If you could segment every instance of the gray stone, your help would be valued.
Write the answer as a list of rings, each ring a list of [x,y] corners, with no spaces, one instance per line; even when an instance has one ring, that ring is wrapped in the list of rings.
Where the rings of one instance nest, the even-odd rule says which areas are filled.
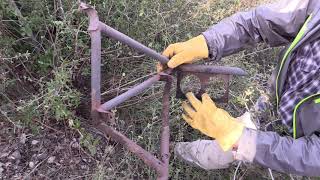
[[[47,163],[49,163],[50,164],[54,162],[55,158],[55,156],[52,156],[48,158]]]
[[[36,145],[40,142],[36,140],[32,140],[31,144],[34,145]]]
[[[35,163],[31,161],[30,163],[29,161],[29,166],[30,168],[34,168],[35,164]]]
[[[13,152],[9,157],[9,159],[14,160],[16,160],[21,159],[21,155],[19,151],[17,150]]]
[[[27,139],[27,137],[25,133],[21,134],[20,138],[20,142],[21,144],[25,144],[25,143]]]

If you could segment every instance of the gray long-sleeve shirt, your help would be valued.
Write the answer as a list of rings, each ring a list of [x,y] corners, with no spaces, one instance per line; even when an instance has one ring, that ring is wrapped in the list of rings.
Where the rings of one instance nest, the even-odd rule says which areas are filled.
[[[207,41],[210,53],[211,59],[219,59],[223,57],[239,51],[249,46],[255,45],[260,42],[264,42],[272,46],[288,45],[296,36],[308,17],[312,14],[312,19],[308,24],[306,34],[296,46],[294,50],[302,48],[304,44],[307,44],[314,40],[319,38],[320,22],[320,0],[283,0],[277,3],[260,6],[248,12],[241,12],[223,20],[203,33]],[[320,176],[320,138],[314,134],[296,139],[289,137],[282,137],[276,133],[272,132],[265,132],[248,129],[245,129],[239,143],[238,150],[235,157],[240,160],[244,160],[257,163],[263,166],[282,172],[300,175],[311,176]],[[313,121],[303,123],[308,123],[312,126],[320,129],[319,125],[320,117],[314,117]]]

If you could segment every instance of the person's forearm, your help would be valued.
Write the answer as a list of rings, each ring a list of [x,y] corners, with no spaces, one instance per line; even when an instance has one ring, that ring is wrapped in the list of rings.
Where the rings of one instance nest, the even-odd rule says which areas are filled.
[[[278,134],[274,132],[266,132],[258,131],[250,129],[245,129],[238,143],[238,149],[236,155],[236,159],[256,163],[280,172],[306,176],[320,176],[320,158],[319,154],[320,150],[320,139],[318,136],[314,135],[297,139],[294,139],[290,137],[282,137]]]
[[[203,33],[207,41],[210,57],[214,60],[219,60],[221,57],[226,56],[239,51],[251,45],[254,45],[260,42],[264,42],[272,46],[277,46],[287,44],[294,38],[311,11],[310,6],[311,2],[316,2],[313,0],[283,0],[277,3],[260,6],[248,12],[240,12],[230,17],[225,19],[213,26]]]

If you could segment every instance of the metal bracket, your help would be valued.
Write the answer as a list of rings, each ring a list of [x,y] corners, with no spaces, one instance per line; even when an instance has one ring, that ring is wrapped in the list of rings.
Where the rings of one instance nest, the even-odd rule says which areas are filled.
[[[223,96],[221,97],[215,97],[212,99],[216,102],[221,103],[227,103],[229,98],[229,93],[230,81],[232,77],[232,75],[217,74],[201,73],[189,72],[181,71],[177,71],[177,83],[176,94],[176,98],[185,99],[186,99],[185,92],[183,92],[182,87],[182,80],[186,77],[190,75],[193,75],[197,77],[200,81],[200,89],[198,93],[196,95],[197,98],[201,99],[201,95],[206,92],[206,90],[208,87],[210,83],[210,78],[212,77],[216,77],[222,79],[224,83],[224,87],[225,91]]]

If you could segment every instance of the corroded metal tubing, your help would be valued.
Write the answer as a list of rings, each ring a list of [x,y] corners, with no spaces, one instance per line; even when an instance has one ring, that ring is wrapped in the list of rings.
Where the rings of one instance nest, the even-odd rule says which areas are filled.
[[[92,110],[96,110],[99,106],[100,108],[101,100],[101,89],[100,91],[101,85],[100,87],[101,79],[101,37],[100,31],[92,31],[90,32],[91,38],[91,48],[92,46],[91,53],[91,98],[92,106],[91,104]]]
[[[150,87],[154,84],[160,80],[160,74],[157,74],[140,84],[132,88],[126,92],[108,101],[99,107],[98,110],[100,112],[105,112],[112,109],[113,108],[122,103],[128,99],[135,96],[139,94],[144,90]]]
[[[101,101],[101,34],[100,30],[98,26],[99,18],[96,10],[92,8],[84,3],[80,3],[80,9],[86,13],[88,15],[89,19],[89,24],[88,31],[90,32],[91,42],[91,110],[92,112],[96,111],[97,108],[100,107]]]
[[[154,76],[142,83],[132,88],[126,92],[110,100],[99,107],[98,111],[101,112],[105,112],[112,109],[113,108],[122,103],[128,99],[139,94],[144,90],[150,87],[160,79],[160,75],[159,74]],[[240,68],[230,67],[213,66],[201,65],[184,65],[179,67],[179,70],[188,72],[197,73],[219,74],[234,75],[236,75],[243,76],[248,74]],[[167,74],[171,74],[172,69],[169,69],[164,72]]]
[[[120,32],[101,22],[99,22],[99,26],[102,32],[109,37],[116,40],[121,42],[145,54],[158,60],[163,64],[166,64],[169,60],[168,58],[158,53],[154,50],[150,48],[149,48],[135,40]]]
[[[168,58],[164,56],[152,49],[140,43],[126,35],[101,22],[99,20],[99,27],[104,34],[111,38],[121,42],[145,54],[158,60],[163,64],[166,64],[169,60]],[[225,74],[238,75],[243,76],[248,74],[240,68],[228,67],[211,66],[205,65],[180,65],[179,68],[180,70],[185,71],[200,73],[219,74]]]
[[[182,65],[184,66],[179,66],[178,69],[185,72],[200,73],[217,74],[233,75],[244,76],[248,74],[243,70],[241,68],[233,67],[214,66],[210,65]]]
[[[163,163],[159,160],[153,155],[149,152],[145,150],[144,149],[122,134],[104,123],[100,123],[96,128],[102,132],[107,136],[109,136],[117,142],[121,144],[123,146],[128,150],[133,153],[138,157],[147,165],[155,169],[160,177],[162,177],[164,173],[163,174],[164,168]]]
[[[162,120],[161,142],[160,149],[161,155],[161,159],[164,167],[162,176],[159,176],[158,179],[165,180],[169,178],[169,161],[170,157],[169,148],[170,137],[169,118],[169,114],[170,96],[170,92],[173,80],[171,76],[166,76],[167,80],[164,88],[162,104],[162,112],[161,116]]]

